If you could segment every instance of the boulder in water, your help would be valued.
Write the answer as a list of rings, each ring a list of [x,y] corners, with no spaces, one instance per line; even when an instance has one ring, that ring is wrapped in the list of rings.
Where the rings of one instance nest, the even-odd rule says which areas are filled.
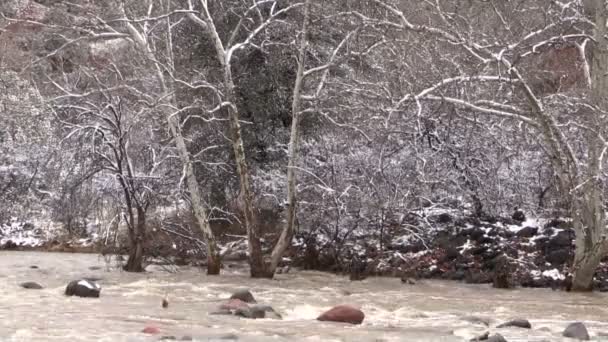
[[[158,334],[161,332],[159,328],[155,326],[149,325],[151,326],[146,326],[141,332],[145,334]]]
[[[20,284],[21,287],[27,289],[43,289],[43,286],[35,282],[25,282]]]
[[[363,312],[358,309],[348,305],[338,305],[325,312],[318,317],[317,320],[322,321],[340,322],[344,323],[357,324],[361,324],[363,321],[365,316]]]
[[[246,303],[257,303],[254,297],[251,292],[247,289],[239,289],[231,295],[230,299],[237,299],[242,301]]]
[[[508,342],[503,336],[497,333],[489,337],[486,341],[489,342]]]
[[[562,334],[562,336],[570,338],[573,338],[581,340],[590,340],[590,337],[586,327],[582,322],[576,322],[568,325],[565,329]]]
[[[498,325],[497,324],[496,328],[516,327],[520,328],[531,329],[531,325],[529,321],[525,319],[514,319]]]
[[[279,319],[283,318],[269,305],[256,304],[251,306],[243,307],[237,309],[234,314],[237,316],[248,318],[256,319],[261,318],[270,318]]]
[[[90,280],[84,279],[79,280],[74,280],[68,284],[65,291],[65,295],[70,296],[89,297],[98,298],[100,295],[101,287],[96,283]]]
[[[224,310],[233,311],[242,308],[247,308],[249,305],[245,302],[239,299],[230,299],[225,303],[221,304],[219,308],[220,310]]]

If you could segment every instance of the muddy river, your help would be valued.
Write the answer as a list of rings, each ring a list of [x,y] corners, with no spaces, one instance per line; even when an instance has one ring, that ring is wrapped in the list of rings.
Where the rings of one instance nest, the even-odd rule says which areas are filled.
[[[114,263],[96,255],[17,252],[0,252],[0,341],[157,341],[164,337],[191,337],[195,341],[351,341],[359,342],[400,341],[466,341],[488,330],[492,333],[498,332],[509,341],[574,341],[560,337],[567,323],[583,320],[594,340],[608,340],[601,335],[608,332],[608,295],[603,293],[577,294],[540,289],[495,290],[485,285],[469,285],[453,282],[421,281],[414,285],[403,285],[399,279],[372,278],[359,282],[350,282],[348,278],[319,272],[297,271],[279,275],[273,280],[253,280],[248,277],[246,269],[238,266],[225,269],[221,276],[206,276],[204,270],[188,267],[176,269],[153,266],[144,274],[123,273]],[[248,287],[260,303],[271,305],[283,316],[283,320],[269,319],[252,320],[230,316],[208,315],[235,290]],[[348,304],[360,307],[367,317],[362,325],[355,326],[315,321],[316,316],[336,304]],[[62,295],[67,282],[83,277],[97,277],[102,288],[101,298],[73,298]],[[532,329],[494,328],[498,324],[510,318],[527,318],[532,324]],[[26,290],[18,285],[26,281],[36,281],[45,287],[41,290]],[[462,318],[471,315],[490,320],[490,327],[469,322]],[[147,335],[140,332],[150,324],[162,330],[159,335]],[[160,308],[163,296],[168,296],[170,304],[167,309]]]

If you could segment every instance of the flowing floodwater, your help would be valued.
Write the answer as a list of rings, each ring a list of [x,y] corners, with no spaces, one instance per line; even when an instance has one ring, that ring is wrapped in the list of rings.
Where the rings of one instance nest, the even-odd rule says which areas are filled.
[[[201,269],[184,267],[173,273],[155,265],[150,273],[136,274],[122,272],[96,255],[17,252],[0,252],[0,341],[157,341],[163,336],[192,336],[195,341],[337,341],[465,341],[488,330],[485,326],[462,320],[464,316],[472,315],[491,319],[489,331],[501,333],[509,341],[568,341],[560,336],[565,326],[572,321],[584,321],[594,338],[601,340],[601,332],[608,332],[608,296],[602,293],[584,294],[565,293],[542,289],[495,290],[485,285],[468,285],[454,282],[422,281],[415,285],[403,285],[398,278],[373,278],[358,282],[350,282],[347,278],[319,272],[299,271],[278,275],[275,280],[253,280],[248,277],[246,269],[237,267],[225,269],[222,276],[206,276]],[[233,290],[249,287],[259,302],[271,305],[283,315],[283,320],[251,320],[228,316],[209,315]],[[316,317],[327,308],[342,303],[361,307],[367,317],[362,325],[355,326],[315,321]],[[62,295],[67,282],[83,277],[97,277],[102,287],[101,298],[73,298]],[[534,329],[494,329],[495,324],[516,316],[531,320]],[[28,290],[18,287],[24,281],[35,281],[45,286],[44,290]],[[161,335],[145,335],[140,332],[147,324],[161,328]],[[171,304],[167,310],[160,307],[161,300],[166,294]]]

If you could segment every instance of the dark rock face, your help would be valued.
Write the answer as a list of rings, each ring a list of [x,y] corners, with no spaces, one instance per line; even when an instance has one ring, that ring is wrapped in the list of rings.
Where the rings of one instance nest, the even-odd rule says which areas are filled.
[[[529,321],[525,319],[514,319],[501,324],[496,326],[496,328],[516,327],[520,328],[531,329],[531,325]]]
[[[580,340],[590,340],[590,337],[586,327],[582,322],[574,322],[576,323],[572,323],[567,326],[562,334],[562,336],[570,338],[574,338]]]
[[[345,305],[338,305],[325,312],[318,317],[317,320],[322,321],[340,322],[344,323],[357,324],[361,324],[365,317],[364,313],[360,310],[351,306]]]
[[[68,284],[65,291],[65,295],[70,296],[88,297],[97,298],[100,296],[101,288],[98,284],[89,280],[84,279],[80,280],[74,280]]]
[[[257,303],[254,297],[251,292],[247,289],[240,289],[235,292],[231,295],[230,299],[238,299],[246,303]]]
[[[452,216],[450,214],[446,213],[443,213],[437,216],[437,222],[440,223],[451,223],[453,220]]]
[[[532,227],[528,226],[523,228],[516,233],[516,237],[517,236],[521,238],[530,238],[538,234],[538,228],[536,227]]]
[[[486,317],[472,316],[464,316],[460,318],[461,320],[474,324],[478,324],[488,326],[490,325],[491,321],[490,319]]]
[[[21,287],[27,289],[43,289],[43,286],[35,282],[25,282],[20,284]]]
[[[526,217],[523,211],[519,210],[516,210],[512,215],[512,219],[519,222],[522,222],[526,220]]]
[[[575,236],[573,229],[567,229],[558,232],[557,234],[548,241],[548,247],[553,250],[563,247],[571,247],[573,240]]]
[[[560,266],[565,264],[573,258],[573,256],[570,250],[566,248],[555,250],[549,252],[545,257],[546,261],[550,263],[554,266]]]

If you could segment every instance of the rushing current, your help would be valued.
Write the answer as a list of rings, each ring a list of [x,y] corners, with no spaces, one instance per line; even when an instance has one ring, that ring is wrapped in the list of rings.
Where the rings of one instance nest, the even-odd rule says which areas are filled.
[[[608,333],[608,296],[602,293],[580,294],[538,289],[497,290],[485,285],[468,285],[455,282],[421,281],[414,285],[404,285],[396,278],[371,278],[358,282],[351,282],[345,277],[325,273],[293,270],[287,274],[280,274],[273,280],[250,279],[244,266],[224,269],[222,276],[207,276],[202,269],[190,267],[175,268],[151,267],[149,272],[138,274],[122,272],[115,265],[96,255],[19,252],[0,252],[0,341],[157,341],[162,338],[190,336],[196,341],[334,341],[376,342],[383,341],[466,341],[488,330],[501,333],[508,341],[569,341],[560,335],[567,324],[574,321],[584,321],[594,339],[602,340],[602,333]],[[283,316],[283,320],[269,319],[253,320],[231,316],[208,315],[235,290],[248,287],[260,303],[269,304]],[[366,316],[362,325],[357,326],[315,321],[316,316],[336,304],[347,304],[360,307]],[[65,297],[63,293],[68,282],[83,277],[96,277],[102,287],[101,298]],[[515,328],[495,329],[494,326],[510,318],[527,318],[532,324],[532,330]],[[45,287],[41,290],[22,289],[19,284],[26,281],[36,281]],[[490,326],[471,323],[463,318],[471,315],[490,320]],[[161,334],[147,335],[140,331],[150,325],[160,328]],[[161,307],[161,301],[167,295],[170,305],[166,310]]]

